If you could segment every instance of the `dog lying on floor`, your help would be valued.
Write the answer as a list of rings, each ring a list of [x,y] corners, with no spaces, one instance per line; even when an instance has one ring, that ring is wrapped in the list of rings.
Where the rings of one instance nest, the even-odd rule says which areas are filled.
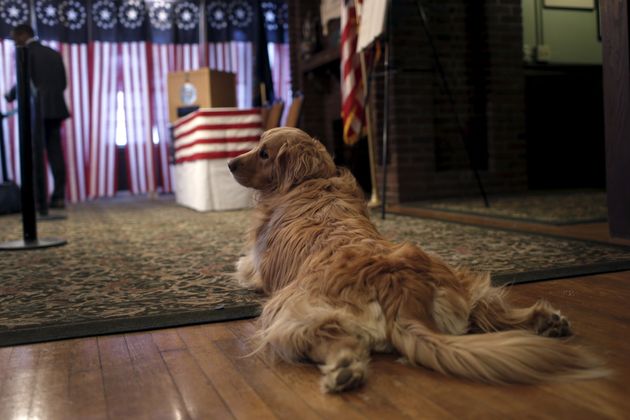
[[[421,365],[446,374],[491,383],[534,383],[540,381],[599,377],[606,373],[599,361],[581,349],[549,337],[563,337],[572,334],[567,319],[543,300],[528,308],[513,308],[503,298],[503,290],[491,286],[489,276],[453,268],[411,243],[395,244],[383,239],[370,220],[363,194],[349,171],[336,167],[323,145],[299,129],[277,128],[264,133],[257,148],[230,161],[229,168],[238,184],[258,190],[253,225],[249,233],[246,255],[238,260],[236,277],[241,285],[261,290],[270,297],[262,311],[259,349],[268,348],[277,356],[291,362],[310,360],[318,365],[323,375],[321,385],[324,392],[337,392],[354,388],[365,382],[370,353],[397,351],[412,364]]]

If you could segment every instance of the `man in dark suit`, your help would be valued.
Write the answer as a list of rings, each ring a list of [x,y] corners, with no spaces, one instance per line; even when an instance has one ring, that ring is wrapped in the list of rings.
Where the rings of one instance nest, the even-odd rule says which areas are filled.
[[[35,119],[34,136],[36,149],[35,156],[38,201],[41,211],[46,208],[46,196],[45,169],[43,161],[43,149],[45,148],[51,167],[54,180],[54,189],[51,199],[50,208],[65,208],[65,187],[66,173],[65,164],[61,142],[60,131],[63,120],[69,117],[69,112],[65,102],[63,93],[67,85],[64,65],[60,54],[52,49],[43,45],[36,40],[33,29],[28,25],[19,25],[12,30],[11,36],[17,46],[27,46],[30,66],[32,94],[34,98],[34,111]],[[16,98],[16,87],[4,96],[10,102]]]

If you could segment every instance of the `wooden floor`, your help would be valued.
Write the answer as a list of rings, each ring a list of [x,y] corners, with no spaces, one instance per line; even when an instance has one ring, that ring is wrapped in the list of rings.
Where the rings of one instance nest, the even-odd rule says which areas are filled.
[[[128,334],[86,338],[4,348],[0,348],[0,419],[216,419],[229,418],[252,419],[278,418],[285,419],[345,419],[538,418],[561,419],[630,418],[630,272],[625,272],[511,286],[511,299],[520,304],[530,304],[542,296],[558,307],[572,320],[577,335],[573,342],[591,348],[606,359],[616,374],[608,379],[536,386],[489,386],[444,377],[436,373],[399,364],[393,355],[374,356],[368,384],[360,390],[340,395],[321,395],[318,384],[319,375],[315,367],[270,363],[260,356],[246,357],[251,348],[248,340],[255,328],[255,322],[248,320]],[[568,235],[607,241],[606,224],[565,227]],[[537,226],[539,230],[556,232],[556,227]]]

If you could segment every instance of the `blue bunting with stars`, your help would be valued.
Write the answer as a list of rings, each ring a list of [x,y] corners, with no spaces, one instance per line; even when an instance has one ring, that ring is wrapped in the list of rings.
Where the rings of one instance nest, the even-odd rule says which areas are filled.
[[[0,0],[0,38],[8,38],[12,28],[21,24],[29,24],[31,20],[30,6],[28,0]]]
[[[34,0],[32,11],[29,0],[0,0],[0,37],[6,38],[14,26],[33,23],[40,39],[72,43],[84,43],[90,40],[117,42],[128,41],[150,41],[158,43],[199,43],[201,8],[201,0]],[[231,41],[254,42],[259,38],[259,19],[263,22],[266,40],[275,43],[288,43],[288,5],[286,0],[207,0],[205,4],[207,42],[227,42]]]

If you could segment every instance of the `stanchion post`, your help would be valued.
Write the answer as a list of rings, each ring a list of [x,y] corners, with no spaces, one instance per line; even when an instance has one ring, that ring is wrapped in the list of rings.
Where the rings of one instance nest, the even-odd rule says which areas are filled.
[[[33,141],[32,134],[30,78],[29,60],[27,47],[16,47],[16,53],[18,120],[18,130],[20,141],[21,183],[22,216],[23,228],[23,240],[18,240],[0,243],[0,250],[7,251],[28,250],[58,246],[66,244],[65,240],[56,238],[38,239],[37,231],[33,173],[34,168],[33,159]]]
[[[26,47],[16,47],[17,78],[18,125],[19,138],[21,139],[20,149],[21,169],[21,178],[22,180],[21,191],[23,231],[24,243],[37,242],[37,236],[36,213],[33,181],[33,155],[31,109],[30,76],[30,72],[28,52]]]

